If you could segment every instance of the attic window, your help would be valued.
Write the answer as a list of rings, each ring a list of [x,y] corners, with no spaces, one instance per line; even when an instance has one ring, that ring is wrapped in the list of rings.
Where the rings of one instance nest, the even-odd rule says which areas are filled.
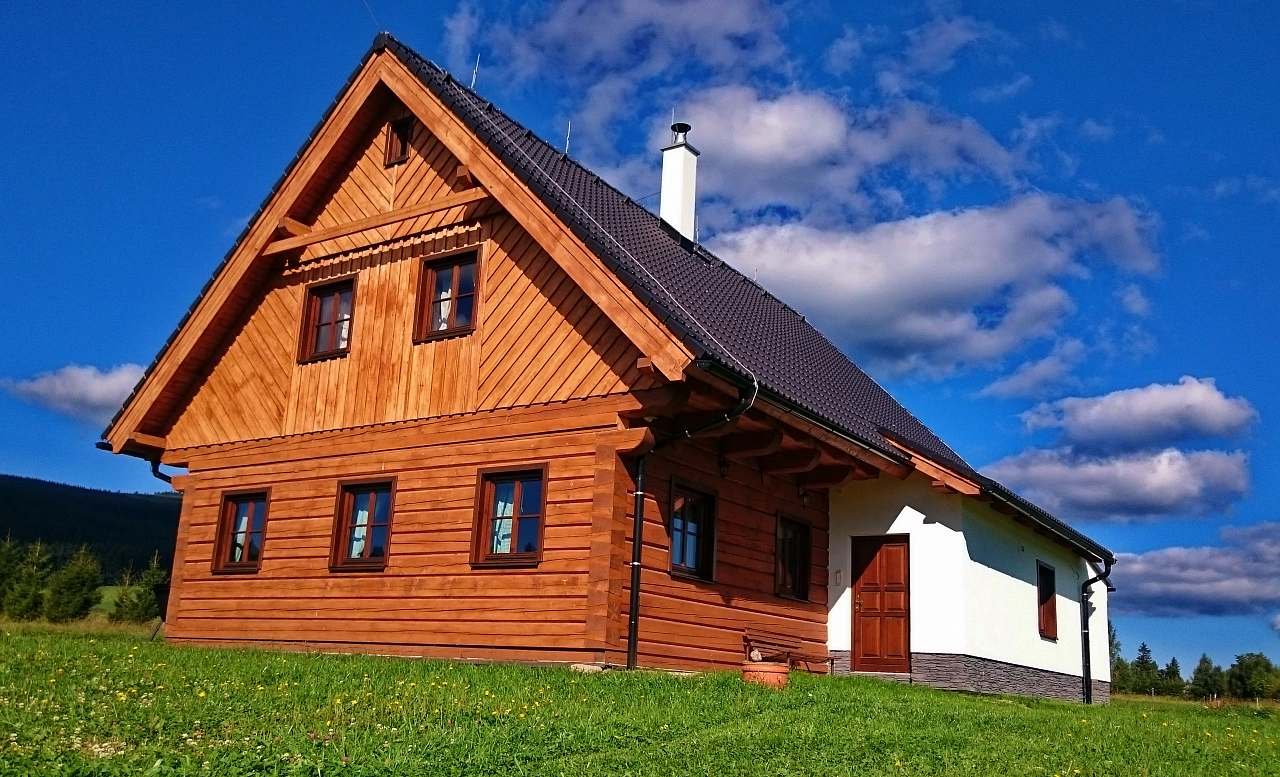
[[[300,347],[299,360],[304,362],[345,355],[349,350],[353,320],[355,286],[353,277],[342,281],[313,286],[308,289],[304,313]]]
[[[423,265],[418,295],[417,328],[414,342],[422,342],[443,337],[461,335],[473,331],[475,324],[475,313],[477,254],[474,250],[440,259],[427,260]]]
[[[408,158],[414,126],[414,117],[405,117],[388,123],[386,137],[384,166],[391,167],[405,162]]]

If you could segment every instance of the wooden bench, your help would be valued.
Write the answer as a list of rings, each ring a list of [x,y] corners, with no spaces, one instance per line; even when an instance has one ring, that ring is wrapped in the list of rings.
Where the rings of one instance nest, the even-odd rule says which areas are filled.
[[[749,627],[743,634],[744,654],[747,659],[753,661],[775,661],[793,666],[798,663],[809,664],[820,664],[826,667],[828,673],[832,672],[833,662],[829,656],[803,652],[803,640],[793,636]]]

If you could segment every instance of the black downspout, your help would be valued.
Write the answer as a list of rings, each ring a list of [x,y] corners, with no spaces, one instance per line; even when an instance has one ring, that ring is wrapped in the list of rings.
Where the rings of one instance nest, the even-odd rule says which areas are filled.
[[[1101,573],[1085,581],[1081,586],[1080,610],[1081,614],[1082,674],[1082,699],[1085,704],[1093,704],[1091,655],[1090,638],[1090,611],[1089,600],[1091,596],[1091,586],[1100,581],[1106,581],[1108,592],[1116,590],[1108,578],[1114,564],[1114,559],[1107,558],[1103,560],[1104,568]]]
[[[172,477],[160,471],[160,460],[157,458],[150,460],[151,470],[152,475],[168,484],[172,485]]]
[[[702,433],[734,421],[748,411],[758,397],[759,383],[753,378],[750,394],[743,393],[735,406],[720,417],[694,430],[685,429],[675,436],[656,443],[648,452],[640,454],[636,460],[635,488],[633,514],[633,534],[630,582],[627,661],[626,668],[631,671],[637,668],[638,637],[642,567],[644,512],[644,504],[646,496],[646,460],[648,454],[676,441],[692,439]]]

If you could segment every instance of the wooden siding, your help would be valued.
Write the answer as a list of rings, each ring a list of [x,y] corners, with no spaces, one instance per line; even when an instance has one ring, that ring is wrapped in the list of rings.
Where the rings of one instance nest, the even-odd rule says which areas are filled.
[[[639,353],[511,218],[499,215],[288,268],[276,278],[197,389],[167,435],[172,449],[610,394],[651,385],[635,368]],[[482,251],[477,327],[473,334],[414,345],[412,329],[421,259],[471,245]],[[307,283],[354,274],[358,278],[351,352],[344,357],[305,364],[296,364],[298,330]]]
[[[309,436],[212,450],[191,460],[190,474],[183,479],[184,505],[167,631],[170,639],[288,643],[446,656],[597,660],[599,643],[589,634],[586,617],[593,532],[593,497],[599,447],[615,432],[618,409],[626,397],[575,401],[556,408],[502,410],[455,418]],[[473,569],[469,563],[477,472],[486,467],[544,463],[549,466],[544,559],[535,569]],[[329,563],[335,504],[339,480],[385,476],[397,478],[387,569],[380,572],[330,572]],[[270,487],[271,496],[260,570],[254,574],[214,574],[212,568],[215,528],[224,491]]]
[[[806,654],[827,656],[826,611],[829,526],[825,493],[811,493],[809,506],[802,504],[795,483],[785,478],[766,477],[751,467],[730,462],[726,476],[721,478],[714,450],[704,444],[684,443],[660,450],[648,459],[645,519],[638,654],[640,666],[663,668],[735,668],[743,659],[743,632],[750,628],[798,637]],[[716,495],[714,582],[700,582],[670,575],[668,519],[672,480]],[[811,524],[812,561],[808,602],[800,602],[774,595],[775,522],[780,513]],[[624,651],[630,578],[623,583],[617,618],[620,650]],[[626,541],[620,552],[630,560],[633,508],[624,502]],[[826,667],[813,665],[815,672]],[[627,488],[635,488],[629,478]]]

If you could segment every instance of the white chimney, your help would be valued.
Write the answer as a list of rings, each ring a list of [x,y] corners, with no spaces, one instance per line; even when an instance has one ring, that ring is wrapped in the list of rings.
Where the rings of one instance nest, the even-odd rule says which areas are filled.
[[[673,140],[671,145],[662,149],[662,172],[660,198],[660,217],[688,239],[696,241],[695,228],[696,177],[698,150],[687,143],[686,137],[691,128],[688,123],[678,122],[671,125]]]

